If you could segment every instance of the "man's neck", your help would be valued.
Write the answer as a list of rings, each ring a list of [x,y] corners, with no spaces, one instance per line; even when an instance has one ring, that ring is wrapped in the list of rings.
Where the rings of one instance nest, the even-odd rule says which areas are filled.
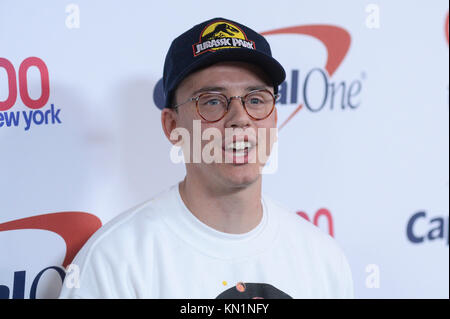
[[[213,188],[201,181],[186,176],[179,186],[180,195],[183,201],[192,214],[205,224],[219,231],[234,234],[239,234],[249,232],[259,224],[262,218],[261,191],[261,177],[253,184],[237,189],[224,188],[222,189],[217,187]]]

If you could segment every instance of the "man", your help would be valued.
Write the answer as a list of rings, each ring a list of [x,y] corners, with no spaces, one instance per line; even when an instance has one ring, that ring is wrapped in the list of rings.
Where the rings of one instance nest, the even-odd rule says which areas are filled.
[[[261,169],[267,161],[261,154],[270,153],[274,144],[269,132],[277,126],[277,112],[275,107],[278,85],[285,80],[285,70],[271,55],[270,46],[261,35],[241,24],[222,18],[215,18],[195,26],[174,40],[166,57],[163,80],[165,101],[161,114],[162,129],[172,144],[182,145],[186,162],[186,176],[183,181],[149,201],[119,216],[93,235],[74,260],[80,268],[79,287],[69,289],[64,284],[60,298],[353,298],[353,292],[350,268],[344,255],[333,239],[293,212],[288,211],[261,194],[262,180]],[[198,152],[197,143],[203,151],[209,143],[213,143],[213,161],[204,160],[212,152]],[[213,132],[214,142],[195,135],[198,130],[202,133]],[[175,132],[188,132],[188,137],[183,136]]]

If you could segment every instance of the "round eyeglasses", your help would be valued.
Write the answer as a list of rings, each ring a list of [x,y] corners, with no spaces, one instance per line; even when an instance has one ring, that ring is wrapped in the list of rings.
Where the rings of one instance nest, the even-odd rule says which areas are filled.
[[[278,94],[274,95],[268,90],[262,89],[260,90],[255,90],[250,92],[244,96],[233,96],[229,98],[223,94],[218,92],[205,92],[196,97],[192,97],[184,102],[171,107],[173,108],[177,108],[182,105],[192,101],[196,101],[196,106],[197,112],[202,119],[210,123],[219,121],[228,113],[230,104],[232,99],[236,98],[241,100],[243,106],[250,118],[254,120],[263,120],[270,116],[274,109],[276,101],[280,95]]]

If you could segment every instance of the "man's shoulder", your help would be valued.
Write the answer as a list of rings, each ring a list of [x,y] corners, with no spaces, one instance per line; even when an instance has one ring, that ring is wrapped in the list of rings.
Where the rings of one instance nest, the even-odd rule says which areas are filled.
[[[299,245],[306,246],[310,248],[320,249],[329,251],[339,255],[343,253],[341,248],[333,237],[308,220],[303,217],[294,210],[286,207],[285,205],[267,196],[263,197],[268,206],[272,209],[274,214],[279,218],[283,236],[288,240],[291,240]]]
[[[162,192],[152,198],[145,201],[118,215],[103,225],[100,229],[96,231],[83,247],[79,254],[87,255],[100,251],[106,252],[109,250],[116,251],[122,248],[127,250],[127,247],[131,247],[139,241],[147,240],[152,237],[160,231],[164,224],[163,219],[164,210],[167,209],[167,202],[170,201],[170,189]]]
[[[146,261],[152,254],[156,241],[166,241],[170,238],[162,218],[165,212],[171,208],[166,204],[170,203],[170,190],[166,190],[154,197],[120,214],[105,224],[89,239],[78,253],[72,263],[79,267],[81,289],[63,289],[60,298],[66,298],[100,296],[109,296],[117,298],[117,291],[109,289],[113,282],[126,282],[127,269],[135,264],[143,264],[147,265]]]
[[[272,198],[264,194],[264,200],[267,205],[273,212],[280,221],[283,227],[289,226],[303,233],[306,232],[311,233],[314,235],[320,235],[323,233],[316,226],[304,218],[299,215],[294,209],[289,208],[285,205],[279,201]]]
[[[341,246],[336,239],[314,224],[301,216],[294,211],[286,208],[278,202],[271,200],[266,200],[273,209],[273,213],[278,215],[280,221],[279,242],[280,244],[288,248],[291,253],[297,256],[303,265],[308,264],[317,272],[328,275],[324,277],[332,287],[341,287],[338,292],[334,295],[338,298],[353,298],[353,287],[351,271],[346,255]]]

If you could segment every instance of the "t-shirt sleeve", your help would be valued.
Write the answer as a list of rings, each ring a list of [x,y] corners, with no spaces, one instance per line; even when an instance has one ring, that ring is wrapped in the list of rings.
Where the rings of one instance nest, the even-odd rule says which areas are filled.
[[[350,266],[346,257],[342,252],[341,257],[341,268],[341,294],[338,298],[349,299],[354,299],[354,287],[352,275]]]
[[[112,298],[135,298],[130,293],[124,278],[124,272],[120,271],[118,263],[110,253],[108,249],[104,249],[95,243],[87,243],[80,251],[68,269],[59,298],[62,299],[74,299],[79,298],[83,299]]]
[[[90,298],[105,298],[112,297],[109,292],[112,290],[108,286],[108,273],[107,269],[102,269],[103,267],[91,257],[91,247],[85,245],[80,251],[72,263],[67,269],[65,280],[64,280],[59,298],[61,299]]]

